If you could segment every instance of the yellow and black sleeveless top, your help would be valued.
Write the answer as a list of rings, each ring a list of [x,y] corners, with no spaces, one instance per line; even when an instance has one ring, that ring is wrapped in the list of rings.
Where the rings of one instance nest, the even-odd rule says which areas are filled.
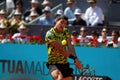
[[[48,64],[65,64],[69,62],[67,62],[67,58],[65,58],[62,54],[61,55],[59,51],[49,44],[50,42],[54,41],[58,41],[60,44],[62,40],[65,40],[70,37],[70,34],[67,28],[64,28],[63,32],[59,33],[55,32],[53,28],[51,28],[46,34],[45,39],[47,47],[48,53]],[[66,46],[63,46],[63,48],[66,48]]]

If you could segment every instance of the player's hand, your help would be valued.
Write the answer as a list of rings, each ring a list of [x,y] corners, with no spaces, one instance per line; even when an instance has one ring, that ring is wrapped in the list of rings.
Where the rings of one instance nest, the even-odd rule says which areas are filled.
[[[74,61],[74,63],[78,69],[82,69],[82,65],[78,59],[77,57]]]

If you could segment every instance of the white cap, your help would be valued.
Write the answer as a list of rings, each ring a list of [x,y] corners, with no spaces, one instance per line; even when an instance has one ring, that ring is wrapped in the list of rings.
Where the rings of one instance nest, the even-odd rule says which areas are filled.
[[[74,13],[74,15],[81,15],[81,10],[80,9],[76,9]]]
[[[22,15],[22,13],[20,11],[16,10],[14,14],[15,15]]]
[[[1,22],[0,29],[8,28],[2,23]]]
[[[51,8],[48,6],[46,6],[43,10],[43,12],[47,11],[51,12]]]
[[[63,10],[59,9],[58,9],[56,13],[56,15],[62,15],[63,14]]]
[[[31,11],[30,16],[38,16],[38,13],[35,11]]]
[[[31,3],[37,3],[38,4],[39,3],[38,0],[32,0]]]
[[[46,5],[51,5],[51,2],[48,0],[44,0],[42,4],[43,6]]]
[[[22,29],[27,29],[27,27],[26,26],[22,24],[21,26],[20,24],[20,28],[19,26],[18,31],[20,31]]]
[[[3,8],[1,11],[0,9],[0,14],[6,14],[5,10]]]

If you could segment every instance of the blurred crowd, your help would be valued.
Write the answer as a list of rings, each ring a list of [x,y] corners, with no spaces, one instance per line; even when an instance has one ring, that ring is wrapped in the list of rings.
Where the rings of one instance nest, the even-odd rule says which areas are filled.
[[[51,7],[52,9],[52,3],[48,0],[43,0],[42,4],[41,2],[40,4],[38,0],[31,0],[30,3],[31,4],[28,9],[23,10],[23,0],[6,0],[6,4],[7,4],[6,10],[2,9],[0,11],[0,43],[12,42],[23,43],[42,43],[42,41],[43,41],[41,37],[37,35],[33,35],[31,36],[27,35],[27,34],[29,30],[26,25],[30,22],[36,19],[37,19],[34,23],[34,24],[39,25],[49,25],[53,26],[58,16],[63,15],[67,16],[68,18],[68,25],[72,25],[89,26],[93,27],[98,26],[104,26],[104,15],[102,9],[98,6],[97,5],[97,1],[95,0],[86,0],[90,6],[86,9],[85,13],[83,14],[81,9],[75,4],[78,3],[74,0],[67,0],[66,3],[67,7],[64,10],[58,9],[55,14],[54,12],[55,17],[51,16],[52,12]],[[72,32],[71,37],[71,42],[73,45],[86,46],[92,46],[94,47],[99,46],[116,47],[120,47],[120,41],[119,34],[120,36],[120,31],[113,30],[111,36],[108,36],[107,33],[107,28],[103,28],[101,31],[101,33],[100,35],[97,31],[93,31],[92,30],[91,35],[87,35],[87,31],[86,27],[81,27],[80,30],[80,32],[74,31]],[[43,13],[44,15],[44,16],[39,18]],[[42,8],[40,6],[41,4]],[[81,16],[85,15],[84,16],[84,17]]]
[[[95,30],[91,32],[91,35],[87,35],[87,31],[86,27],[81,27],[79,31],[80,32],[74,31],[72,32],[71,37],[71,41],[72,45],[83,46],[98,47],[111,47],[118,48],[119,47],[120,49],[120,39],[119,35],[120,37],[119,31],[115,30],[114,29],[109,37],[108,34],[108,29],[105,27],[103,27],[102,31],[101,29],[101,33],[99,33]]]

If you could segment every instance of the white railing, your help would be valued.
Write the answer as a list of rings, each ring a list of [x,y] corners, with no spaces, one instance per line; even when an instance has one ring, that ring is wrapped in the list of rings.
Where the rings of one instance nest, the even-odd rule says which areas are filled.
[[[6,5],[5,3],[7,2],[4,1],[0,3],[0,10],[3,9],[5,9]]]
[[[51,16],[55,17],[55,14],[58,9],[63,9],[63,4],[61,3],[55,7],[51,9],[52,15]],[[28,23],[28,25],[32,24],[42,17],[46,15],[43,14],[41,15],[35,19]]]

